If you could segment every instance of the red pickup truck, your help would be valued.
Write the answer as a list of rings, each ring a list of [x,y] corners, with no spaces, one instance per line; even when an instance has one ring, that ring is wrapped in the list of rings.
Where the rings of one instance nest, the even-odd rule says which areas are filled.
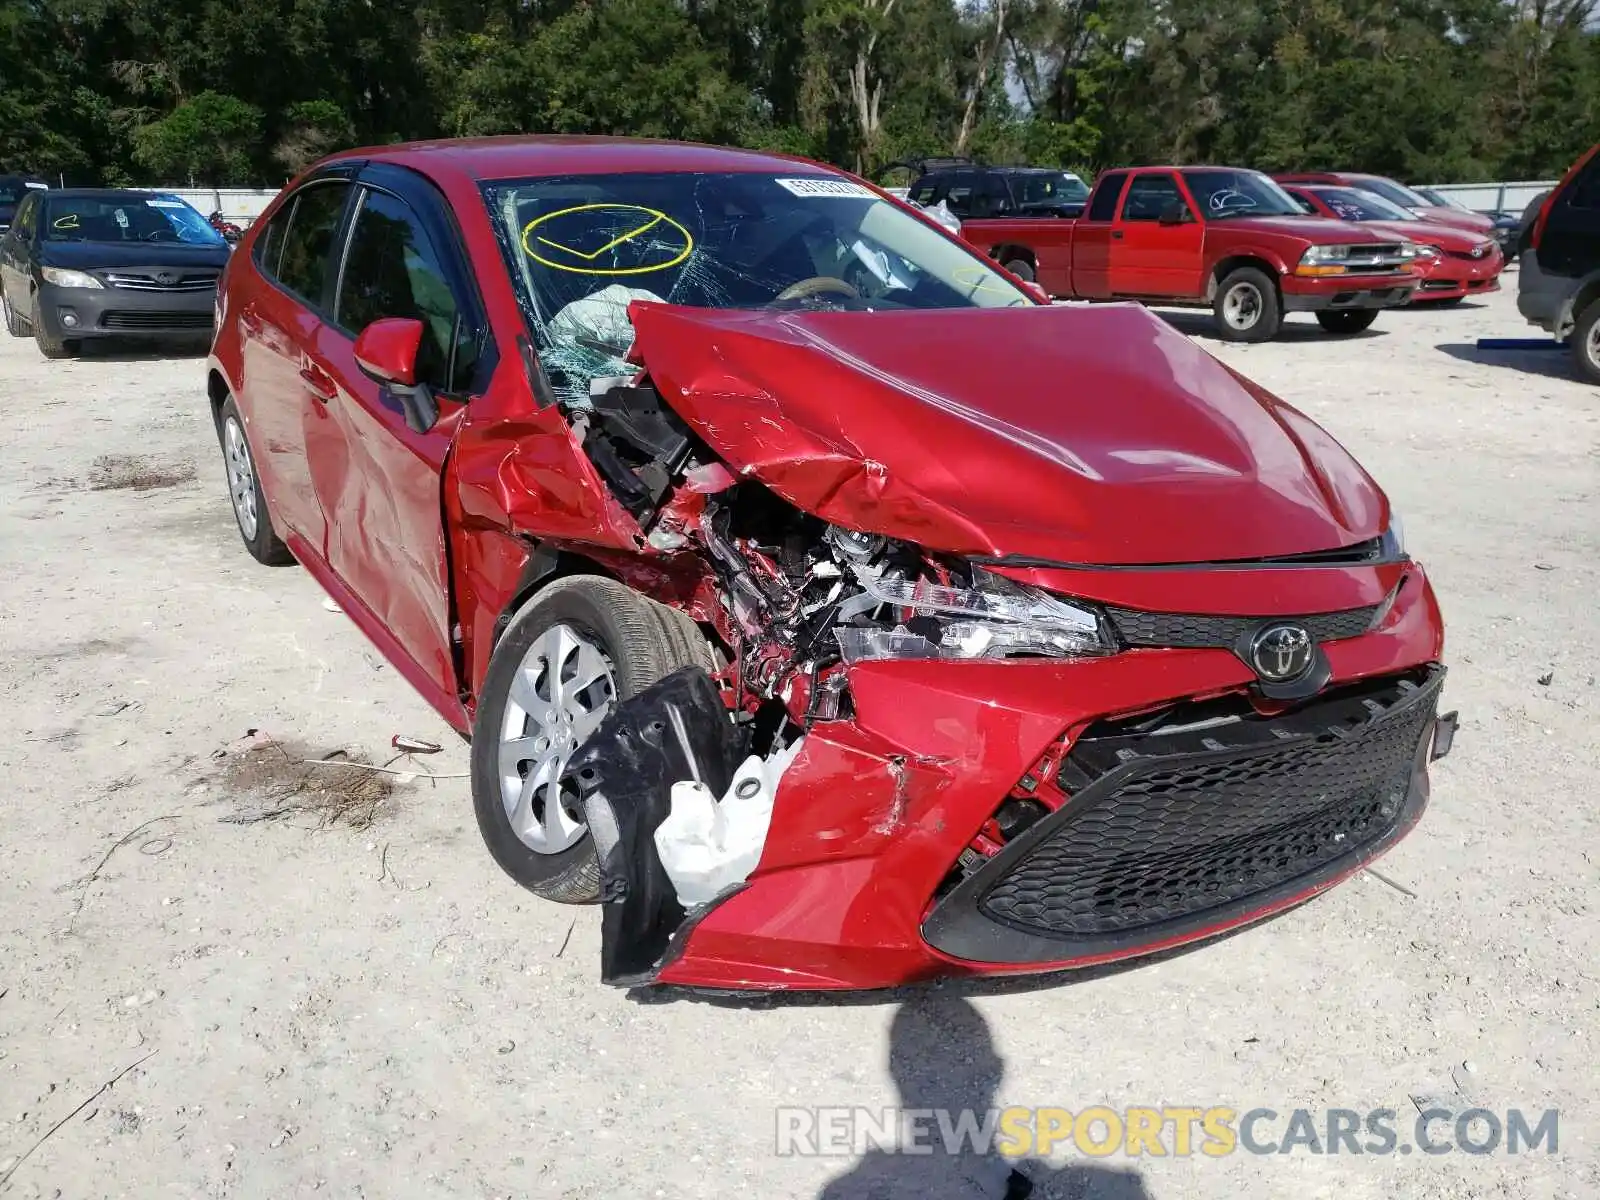
[[[1407,304],[1419,281],[1413,269],[1419,250],[1411,243],[1339,220],[1307,215],[1270,177],[1252,170],[1211,167],[1154,167],[1108,171],[1099,176],[1082,217],[973,219],[963,222],[961,236],[1022,278],[1033,280],[1054,297],[1095,300],[1130,299],[1166,305],[1212,307],[1221,337],[1250,343],[1275,337],[1286,312],[1311,311],[1329,333],[1355,333],[1370,327],[1379,309]]]

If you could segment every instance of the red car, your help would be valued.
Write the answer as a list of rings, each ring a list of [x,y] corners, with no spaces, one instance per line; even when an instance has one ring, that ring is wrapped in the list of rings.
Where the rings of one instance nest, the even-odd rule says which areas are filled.
[[[1377,195],[1424,221],[1461,229],[1490,237],[1494,229],[1493,218],[1452,206],[1433,204],[1417,191],[1389,177],[1364,173],[1342,172],[1300,172],[1275,174],[1274,179],[1283,184],[1321,184],[1360,189]]]
[[[261,562],[299,561],[445,719],[470,739],[475,813],[492,856],[517,882],[554,901],[602,901],[603,980],[738,989],[874,988],[941,976],[1035,972],[1145,954],[1258,920],[1320,893],[1395,844],[1423,813],[1430,760],[1448,750],[1455,719],[1438,715],[1443,631],[1435,597],[1377,486],[1330,435],[1137,306],[1050,308],[932,222],[853,177],[810,162],[751,152],[609,139],[497,139],[387,146],[333,156],[294,182],[247,232],[222,285],[208,387],[241,536]]]
[[[1097,180],[1082,218],[969,219],[962,223],[962,236],[1021,278],[1035,281],[1053,296],[1093,300],[1133,299],[1149,303],[1212,308],[1222,338],[1253,343],[1275,337],[1287,312],[1310,311],[1329,333],[1352,334],[1369,328],[1380,309],[1408,303],[1418,282],[1411,270],[1416,250],[1401,239],[1338,221],[1309,216],[1277,184],[1257,171],[1222,167],[1153,167],[1105,172]]]
[[[1375,194],[1355,188],[1315,184],[1286,186],[1285,190],[1314,214],[1364,224],[1385,235],[1413,241],[1421,248],[1413,269],[1422,280],[1411,302],[1444,305],[1456,304],[1469,295],[1500,290],[1499,277],[1505,265],[1504,255],[1494,237],[1426,222]]]

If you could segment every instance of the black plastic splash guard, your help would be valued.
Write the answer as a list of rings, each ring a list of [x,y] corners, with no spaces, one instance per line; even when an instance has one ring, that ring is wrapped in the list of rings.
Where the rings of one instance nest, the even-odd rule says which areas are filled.
[[[672,784],[696,778],[718,796],[725,791],[742,756],[740,736],[712,679],[702,668],[684,668],[617,706],[568,766],[568,779],[576,785],[597,850],[601,877],[602,929],[602,981],[627,987],[653,981],[687,916],[657,855],[653,834],[670,811]]]

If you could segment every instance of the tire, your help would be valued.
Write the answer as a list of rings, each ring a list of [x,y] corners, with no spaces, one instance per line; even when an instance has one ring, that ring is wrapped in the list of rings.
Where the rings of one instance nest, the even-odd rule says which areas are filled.
[[[46,333],[42,327],[34,325],[34,337],[40,353],[47,359],[58,360],[74,357],[79,352],[80,344],[78,340],[53,337]]]
[[[221,407],[217,419],[217,430],[224,459],[225,479],[241,539],[252,556],[263,565],[287,565],[296,561],[274,530],[243,422],[231,395]]]
[[[1373,324],[1378,314],[1377,309],[1343,309],[1316,312],[1316,319],[1327,333],[1339,335],[1349,335],[1363,332]]]
[[[1573,329],[1570,342],[1575,364],[1581,376],[1589,382],[1600,385],[1600,298],[1588,304],[1579,315]]]
[[[1217,287],[1213,308],[1214,316],[1220,336],[1225,340],[1248,343],[1264,342],[1276,336],[1282,325],[1281,307],[1275,282],[1261,270],[1251,267],[1240,267],[1229,273]]]
[[[592,903],[599,898],[599,867],[593,843],[570,794],[558,797],[559,809],[548,809],[549,794],[540,783],[528,788],[526,779],[556,776],[611,708],[687,665],[717,669],[711,648],[697,626],[685,615],[647,599],[622,584],[601,576],[573,575],[551,582],[518,612],[504,632],[491,658],[475,718],[471,755],[472,792],[479,829],[494,861],[517,883],[545,899],[568,904]],[[548,665],[552,660],[588,683],[563,707],[550,687]],[[565,711],[570,729],[548,715]],[[555,739],[544,737],[553,723]]]
[[[1026,282],[1036,282],[1036,273],[1033,264],[1023,258],[1015,258],[1001,264],[1006,270]]]
[[[0,291],[0,307],[3,311],[5,326],[8,333],[14,337],[26,337],[29,331],[27,323],[16,310],[8,296]]]

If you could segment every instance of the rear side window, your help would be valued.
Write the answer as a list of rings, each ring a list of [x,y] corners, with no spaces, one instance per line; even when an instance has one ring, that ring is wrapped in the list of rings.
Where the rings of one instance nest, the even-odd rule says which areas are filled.
[[[315,306],[323,305],[333,261],[333,242],[344,207],[348,185],[342,181],[311,185],[299,192],[283,236],[276,278],[283,287]]]
[[[1124,172],[1112,172],[1101,176],[1093,193],[1088,213],[1088,219],[1092,221],[1110,221],[1114,219],[1118,200],[1126,177]]]
[[[941,177],[929,176],[918,181],[915,187],[910,190],[909,197],[912,201],[920,205],[927,205],[933,202],[933,198],[941,181]]]
[[[352,335],[381,318],[419,319],[425,327],[417,362],[418,379],[446,391],[458,391],[455,381],[469,379],[475,336],[468,331],[436,250],[415,214],[404,202],[384,192],[365,191],[356,215],[339,285],[335,320]]]

